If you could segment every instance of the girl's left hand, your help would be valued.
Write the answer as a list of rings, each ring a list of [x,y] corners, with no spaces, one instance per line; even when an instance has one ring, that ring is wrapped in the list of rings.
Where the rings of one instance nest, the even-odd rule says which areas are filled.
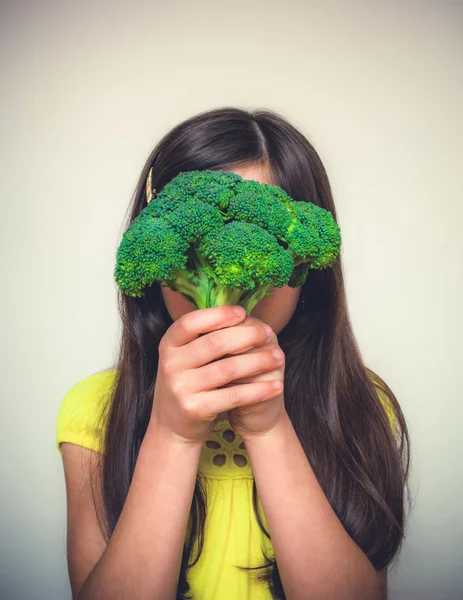
[[[276,426],[285,414],[284,397],[284,389],[280,392],[276,392],[274,397],[251,405],[238,407],[228,411],[228,419],[234,431],[245,440],[251,437],[258,437],[265,434]],[[271,348],[282,352],[282,358],[280,362],[275,360],[275,369],[235,380],[223,387],[229,387],[237,384],[271,380],[277,380],[284,384],[285,356],[278,343],[277,337],[274,332],[269,342],[249,350],[249,353],[260,352]],[[257,322],[264,323],[257,318],[249,316],[236,327],[246,326]]]

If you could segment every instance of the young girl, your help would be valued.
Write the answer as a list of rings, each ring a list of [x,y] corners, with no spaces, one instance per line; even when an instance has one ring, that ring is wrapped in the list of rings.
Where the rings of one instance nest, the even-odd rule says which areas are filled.
[[[115,367],[78,381],[63,398],[57,421],[57,446],[63,457],[67,496],[68,563],[73,599],[141,599],[261,600],[275,598],[294,600],[385,600],[387,569],[400,550],[405,530],[405,501],[409,463],[409,433],[398,401],[386,383],[364,364],[350,324],[340,255],[331,268],[310,271],[301,288],[281,287],[257,304],[250,317],[230,305],[198,310],[180,294],[158,284],[150,286],[142,298],[118,295],[123,328],[119,356]],[[235,172],[246,179],[279,185],[296,201],[309,201],[330,211],[337,221],[329,180],[318,154],[308,140],[282,116],[269,110],[246,111],[238,108],[222,108],[195,115],[166,134],[149,156],[138,182],[127,227],[147,205],[146,182],[151,168],[154,197],[179,172],[210,169]]]

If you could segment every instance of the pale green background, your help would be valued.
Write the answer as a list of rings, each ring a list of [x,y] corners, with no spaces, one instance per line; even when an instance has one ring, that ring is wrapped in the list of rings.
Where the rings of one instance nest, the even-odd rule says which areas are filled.
[[[453,600],[463,597],[462,437],[460,431],[462,419],[462,175],[463,5],[458,2],[417,1],[273,2],[47,2],[1,2],[2,217],[1,222],[2,294],[2,353],[1,598],[11,600],[62,600],[71,597],[66,567],[65,494],[62,463],[55,446],[55,421],[61,398],[75,382],[109,365],[115,356],[119,331],[113,266],[127,206],[144,161],[157,140],[176,123],[200,111],[219,106],[268,107],[282,112],[312,140],[329,172],[343,234],[343,255],[351,319],[365,362],[386,380],[398,397],[409,424],[413,445],[412,489],[416,500],[399,566],[390,576],[390,599]]]

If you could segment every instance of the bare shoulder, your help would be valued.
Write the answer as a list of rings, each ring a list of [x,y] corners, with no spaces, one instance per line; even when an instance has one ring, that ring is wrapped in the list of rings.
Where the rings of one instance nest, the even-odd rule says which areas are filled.
[[[87,448],[70,443],[63,442],[61,446],[66,488],[67,518],[67,550],[68,568],[73,598],[77,597],[80,589],[102,555],[106,547],[106,543],[103,534],[100,529],[97,513],[101,515],[102,506],[98,465],[101,458],[100,454]]]

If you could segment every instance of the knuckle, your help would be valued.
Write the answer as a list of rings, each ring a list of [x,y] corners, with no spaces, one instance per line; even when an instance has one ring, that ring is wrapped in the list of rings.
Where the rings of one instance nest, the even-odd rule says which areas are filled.
[[[259,324],[256,324],[253,328],[253,333],[254,339],[256,343],[260,343],[263,339],[267,339],[267,334],[263,326]]]
[[[199,408],[198,403],[192,399],[194,398],[186,397],[180,407],[180,410],[182,418],[191,419],[198,419],[200,416],[200,412]]]
[[[235,408],[239,406],[241,401],[242,395],[241,391],[239,390],[241,389],[236,386],[235,386],[228,388],[228,395],[229,399],[228,402],[231,408]]]
[[[285,357],[283,352],[281,356],[282,357],[277,357],[272,353],[276,350],[274,348],[269,351],[268,352],[267,356],[267,360],[272,364],[283,362]]]
[[[233,359],[225,359],[218,362],[217,365],[220,374],[223,378],[227,378],[233,377],[236,373],[236,368]]]
[[[164,377],[168,378],[174,375],[174,374],[177,370],[176,363],[172,356],[166,356],[165,358],[164,356],[161,365],[162,372],[164,376]]]
[[[174,377],[176,378],[171,378],[170,385],[171,391],[173,395],[180,398],[186,396],[187,392],[186,382],[185,382],[183,378],[179,377]]]
[[[213,334],[215,335],[209,334],[204,337],[204,341],[206,348],[207,352],[215,355],[215,354],[219,353],[220,354],[223,348],[223,335],[219,333]]]
[[[196,412],[197,417],[202,419],[204,415],[211,415],[216,413],[216,408],[213,395],[209,394],[204,394],[206,395],[200,396],[194,408]]]
[[[273,368],[275,364],[276,360],[274,356],[272,355],[272,351],[267,351],[263,354],[265,355],[262,357],[264,364],[265,362],[265,367],[269,368]]]
[[[183,315],[177,320],[177,325],[181,333],[189,335],[193,330],[193,320],[191,316],[192,313],[187,313]]]

